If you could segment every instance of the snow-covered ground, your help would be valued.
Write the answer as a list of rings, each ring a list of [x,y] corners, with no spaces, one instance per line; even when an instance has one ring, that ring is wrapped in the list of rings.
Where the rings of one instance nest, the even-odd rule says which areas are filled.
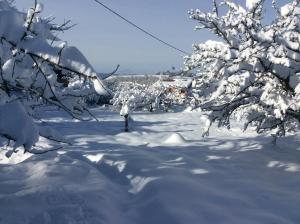
[[[217,224],[221,223],[232,224],[296,224],[300,223],[300,141],[299,134],[279,140],[277,146],[271,144],[271,138],[266,136],[258,136],[253,132],[242,133],[237,127],[230,131],[213,128],[209,138],[201,138],[200,112],[160,113],[148,113],[138,112],[133,115],[134,121],[131,125],[131,132],[123,133],[123,120],[118,114],[102,108],[93,110],[100,122],[78,122],[68,118],[57,111],[48,111],[45,121],[58,130],[72,143],[59,150],[39,155],[33,155],[18,153],[7,159],[4,150],[0,150],[0,224],[101,224]],[[43,139],[39,144],[46,148],[52,144]]]

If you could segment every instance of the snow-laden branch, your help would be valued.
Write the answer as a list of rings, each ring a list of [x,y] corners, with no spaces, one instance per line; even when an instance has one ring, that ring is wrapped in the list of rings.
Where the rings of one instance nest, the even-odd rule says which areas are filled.
[[[72,26],[69,20],[60,25],[53,24],[53,18],[42,18],[40,15],[43,9],[43,5],[35,1],[33,7],[28,10],[27,14],[19,11],[7,0],[2,0],[0,6],[0,110],[6,111],[10,115],[2,114],[0,118],[0,136],[8,136],[16,142],[14,147],[24,146],[27,151],[37,140],[38,131],[30,130],[34,133],[29,136],[23,134],[28,131],[28,122],[34,124],[33,118],[27,115],[29,108],[37,102],[54,105],[65,111],[74,118],[84,120],[82,115],[85,113],[92,115],[85,106],[85,98],[91,94],[106,95],[111,95],[110,91],[103,82],[97,75],[97,73],[82,54],[77,48],[68,46],[65,42],[60,41],[57,37],[57,33],[70,29]],[[16,116],[25,113],[17,124],[21,132],[10,132],[9,126],[14,127],[14,120],[10,119],[8,124],[6,121],[9,116]],[[6,127],[2,125],[6,123]]]
[[[200,24],[197,29],[208,29],[220,37],[223,41],[208,41],[202,44],[194,45],[194,53],[184,58],[187,70],[194,69],[198,71],[197,86],[194,91],[194,96],[202,109],[207,112],[207,127],[203,135],[208,134],[209,128],[213,121],[230,128],[230,118],[236,118],[244,121],[246,129],[250,124],[255,126],[258,132],[275,129],[278,135],[283,135],[289,130],[294,130],[299,125],[300,115],[300,15],[299,0],[294,0],[278,9],[276,1],[272,2],[278,17],[270,24],[265,25],[263,21],[264,0],[246,0],[246,8],[232,1],[222,1],[219,5],[213,0],[213,13],[206,13],[199,10],[190,11],[190,16]],[[219,14],[224,11],[219,8],[225,6],[225,13]]]

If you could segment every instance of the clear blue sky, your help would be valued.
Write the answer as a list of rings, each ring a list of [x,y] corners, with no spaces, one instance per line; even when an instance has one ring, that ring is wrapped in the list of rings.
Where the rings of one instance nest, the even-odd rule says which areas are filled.
[[[164,70],[170,70],[173,65],[177,68],[182,67],[183,58],[179,53],[146,36],[145,35],[95,3],[93,0],[40,0],[44,5],[44,11],[43,15],[47,16],[51,15],[56,17],[59,24],[66,19],[71,19],[76,26],[59,37],[72,45],[77,46],[85,55],[98,72],[108,72],[113,69],[117,64],[121,65],[120,72],[151,73]],[[208,32],[200,31],[194,31],[195,21],[189,20],[187,11],[192,8],[197,8],[206,11],[211,9],[211,0],[128,0],[124,1],[118,0],[100,0],[104,3],[118,12],[125,17],[166,41],[186,51],[191,52],[193,43],[199,43],[215,37]],[[24,10],[33,5],[34,0],[16,0],[16,4],[19,9]],[[287,2],[287,0],[279,0],[279,2]],[[239,0],[236,2],[246,2],[243,0]],[[266,2],[271,2],[271,0],[266,0]]]

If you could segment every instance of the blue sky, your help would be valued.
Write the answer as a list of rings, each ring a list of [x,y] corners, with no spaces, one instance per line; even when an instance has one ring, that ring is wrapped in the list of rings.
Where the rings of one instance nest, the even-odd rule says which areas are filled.
[[[71,19],[76,26],[59,37],[72,45],[77,46],[85,55],[98,72],[108,72],[113,69],[117,64],[121,65],[120,72],[151,73],[161,71],[170,70],[173,65],[178,69],[182,66],[183,56],[171,49],[148,37],[106,10],[98,5],[92,0],[40,0],[44,5],[45,9],[43,14],[47,16],[51,15],[56,17],[59,24],[66,19]],[[207,31],[194,31],[195,21],[190,20],[188,16],[187,11],[192,8],[198,8],[206,11],[211,9],[211,0],[128,0],[124,1],[118,0],[101,0],[102,2],[115,10],[125,17],[164,40],[186,51],[191,52],[193,43],[199,43],[215,37]],[[24,10],[31,6],[34,1],[28,0],[16,0],[16,4],[19,9]],[[243,0],[239,0],[236,2],[244,2]],[[281,0],[281,2],[287,2],[287,0]],[[266,0],[268,3],[272,0]]]

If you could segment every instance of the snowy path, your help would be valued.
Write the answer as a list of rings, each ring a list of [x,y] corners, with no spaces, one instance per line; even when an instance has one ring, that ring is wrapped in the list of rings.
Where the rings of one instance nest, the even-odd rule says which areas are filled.
[[[209,138],[201,139],[200,113],[151,114],[139,113],[134,115],[134,126],[130,133],[122,133],[123,122],[117,114],[99,109],[94,111],[101,122],[75,122],[56,112],[50,112],[52,118],[46,121],[59,130],[74,144],[58,151],[31,157],[16,165],[7,165],[5,160],[0,160],[0,217],[0,223],[7,224],[27,223],[34,224],[54,223],[58,224],[81,223],[92,224],[96,223],[115,224],[193,224],[205,223],[252,224],[258,223],[300,224],[300,135],[291,136],[279,141],[278,146],[274,148],[269,137],[257,137],[252,133],[242,133],[237,129],[230,132],[213,130]],[[178,133],[187,140],[181,139],[173,133]],[[171,136],[173,141],[165,142]]]

